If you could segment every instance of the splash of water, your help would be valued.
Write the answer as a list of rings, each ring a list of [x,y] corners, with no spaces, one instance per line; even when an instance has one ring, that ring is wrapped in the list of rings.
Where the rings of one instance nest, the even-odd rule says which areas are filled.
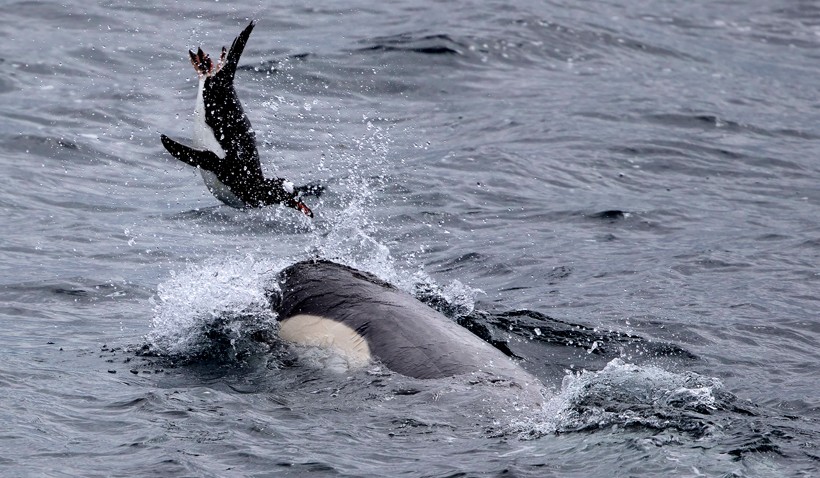
[[[152,330],[145,338],[154,353],[171,356],[194,356],[207,353],[213,345],[214,331],[234,344],[238,340],[261,331],[275,331],[277,326],[275,317],[269,306],[266,291],[274,287],[272,272],[280,270],[282,265],[266,260],[257,260],[252,255],[209,260],[202,264],[190,266],[180,273],[171,272],[171,279],[159,285],[156,299],[152,298],[154,316],[151,324]]]
[[[371,207],[385,181],[383,169],[387,161],[389,139],[386,131],[368,122],[366,134],[352,142],[355,146],[343,161],[351,166],[335,188],[336,199],[328,201],[321,221],[311,222],[304,232],[307,236],[308,247],[298,248],[288,257],[274,258],[264,257],[257,251],[255,256],[232,256],[211,259],[202,264],[190,266],[180,273],[171,272],[171,278],[159,286],[156,299],[152,300],[154,311],[152,330],[145,338],[152,352],[166,356],[191,358],[207,354],[215,355],[233,351],[248,337],[263,332],[268,336],[275,336],[278,326],[266,293],[277,288],[275,281],[279,272],[293,263],[310,258],[323,258],[369,272],[420,298],[451,317],[468,314],[472,311],[477,291],[457,281],[444,287],[440,286],[418,266],[410,263],[402,264],[394,258],[389,248],[377,239],[379,226],[370,216]],[[276,224],[278,229],[290,223],[305,224],[304,218],[292,219],[288,214],[293,213],[280,207],[264,211],[239,213],[225,218],[241,225],[250,218],[254,223]],[[253,232],[260,234],[268,231],[263,228]]]
[[[585,371],[566,375],[563,380],[561,390],[551,398],[537,416],[531,416],[512,424],[511,431],[523,439],[537,438],[549,434],[592,430],[606,428],[633,427],[661,430],[674,429],[701,436],[710,432],[714,425],[710,417],[715,411],[726,408],[733,397],[725,391],[719,379],[700,375],[693,372],[673,373],[651,365],[641,366],[627,363],[620,359],[614,359],[598,372]]]

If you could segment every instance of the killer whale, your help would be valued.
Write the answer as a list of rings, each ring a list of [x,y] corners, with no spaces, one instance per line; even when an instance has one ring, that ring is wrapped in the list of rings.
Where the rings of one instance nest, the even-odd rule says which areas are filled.
[[[526,392],[530,403],[541,403],[540,382],[507,356],[472,333],[410,295],[368,273],[326,260],[309,260],[290,265],[278,275],[279,290],[272,299],[272,306],[278,317],[280,338],[294,344],[331,349],[346,356],[350,362],[360,365],[376,360],[392,371],[412,378],[429,379],[464,376],[471,380],[492,382],[507,381],[511,388]]]
[[[238,97],[234,85],[234,79],[239,60],[255,24],[255,19],[235,38],[229,51],[223,46],[219,61],[215,66],[210,57],[199,48],[196,54],[189,50],[190,59],[199,77],[197,97],[194,119],[193,147],[186,146],[162,134],[161,141],[166,150],[179,160],[199,169],[209,191],[222,202],[236,208],[266,206],[279,203],[298,210],[312,218],[313,212],[301,199],[301,194],[313,192],[310,187],[296,188],[291,182],[281,178],[269,179],[264,177],[256,144],[255,133]]]

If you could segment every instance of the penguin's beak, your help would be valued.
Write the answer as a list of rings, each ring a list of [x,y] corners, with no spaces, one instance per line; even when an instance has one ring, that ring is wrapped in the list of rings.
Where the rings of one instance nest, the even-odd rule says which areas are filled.
[[[314,215],[311,209],[305,204],[301,201],[297,200],[295,207],[295,208],[303,213],[309,217],[313,219]]]

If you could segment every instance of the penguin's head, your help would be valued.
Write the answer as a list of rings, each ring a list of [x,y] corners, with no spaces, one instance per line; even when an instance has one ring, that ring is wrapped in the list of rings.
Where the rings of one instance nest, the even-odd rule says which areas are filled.
[[[301,197],[303,192],[303,188],[296,188],[292,182],[282,178],[265,179],[265,189],[260,200],[260,205],[268,205],[277,203],[281,203],[288,207],[293,208],[312,218],[314,217],[312,210],[302,201]]]
[[[285,179],[281,182],[280,186],[287,194],[291,196],[290,200],[285,204],[290,207],[294,208],[311,218],[315,217],[312,211],[304,202],[301,201],[301,191],[297,191],[292,182]]]

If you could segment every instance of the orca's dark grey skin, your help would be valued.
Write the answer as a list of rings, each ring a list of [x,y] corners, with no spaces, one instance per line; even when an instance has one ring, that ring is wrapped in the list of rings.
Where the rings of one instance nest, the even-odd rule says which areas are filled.
[[[313,218],[312,210],[301,201],[299,196],[302,188],[294,188],[293,184],[282,178],[266,179],[263,174],[256,144],[255,133],[237,95],[234,85],[234,77],[241,54],[255,25],[254,20],[234,40],[229,52],[223,47],[219,62],[215,65],[200,47],[196,53],[189,51],[191,61],[199,76],[199,83],[194,120],[193,148],[161,135],[162,144],[174,157],[190,165],[199,168],[209,190],[221,201],[233,207],[260,207],[280,203],[298,210]]]
[[[368,362],[374,358],[394,372],[419,379],[431,379],[467,375],[479,381],[508,380],[511,387],[540,390],[540,382],[505,355],[472,333],[410,295],[368,273],[325,260],[313,260],[296,263],[283,270],[279,277],[281,291],[272,303],[280,324],[280,337],[286,341],[302,345],[323,347],[336,350],[354,361]]]

